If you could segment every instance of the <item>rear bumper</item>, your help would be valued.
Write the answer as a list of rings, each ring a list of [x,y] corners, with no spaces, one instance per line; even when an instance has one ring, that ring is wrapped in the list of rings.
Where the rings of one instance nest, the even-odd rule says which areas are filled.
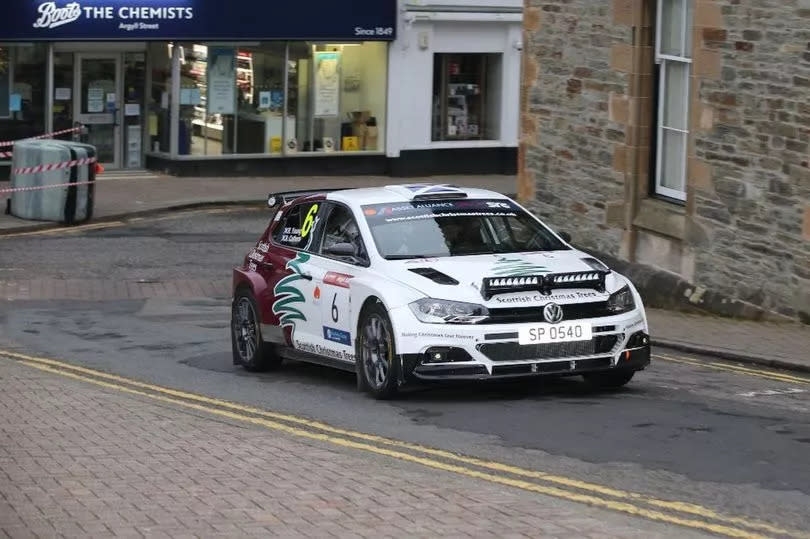
[[[608,355],[603,357],[571,359],[547,360],[540,362],[526,362],[494,365],[491,374],[484,364],[473,362],[458,362],[451,364],[432,365],[423,363],[424,356],[419,354],[402,355],[404,381],[434,382],[449,381],[477,381],[500,380],[546,376],[570,376],[596,372],[629,371],[642,370],[650,364],[650,344],[641,347],[622,350],[617,357]]]

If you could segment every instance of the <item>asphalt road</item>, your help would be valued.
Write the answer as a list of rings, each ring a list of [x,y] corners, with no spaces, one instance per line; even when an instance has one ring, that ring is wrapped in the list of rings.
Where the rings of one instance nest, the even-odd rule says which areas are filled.
[[[731,372],[713,358],[692,358],[666,350],[656,350],[652,367],[638,374],[626,389],[597,393],[576,380],[421,388],[391,402],[378,402],[356,392],[354,376],[320,367],[289,362],[277,373],[251,374],[231,365],[228,298],[211,298],[96,301],[0,301],[0,348],[56,359],[164,386],[321,421],[337,427],[394,438],[661,499],[692,503],[724,514],[771,523],[792,530],[810,530],[810,380],[780,378],[767,371]],[[241,209],[221,213],[197,212],[144,220],[112,227],[66,233],[0,238],[0,282],[28,278],[158,280],[191,278],[229,280],[230,270],[252,246],[268,219],[263,211]]]

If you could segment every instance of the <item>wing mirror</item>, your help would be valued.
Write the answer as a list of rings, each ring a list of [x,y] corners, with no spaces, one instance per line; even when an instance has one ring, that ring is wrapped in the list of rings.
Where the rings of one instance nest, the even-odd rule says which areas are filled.
[[[337,243],[327,247],[323,250],[325,254],[335,256],[352,257],[356,256],[357,251],[355,246],[351,243],[346,242],[344,243]]]
[[[559,237],[563,239],[566,243],[570,243],[572,238],[570,234],[569,233],[564,231],[559,231],[561,232],[558,232]]]

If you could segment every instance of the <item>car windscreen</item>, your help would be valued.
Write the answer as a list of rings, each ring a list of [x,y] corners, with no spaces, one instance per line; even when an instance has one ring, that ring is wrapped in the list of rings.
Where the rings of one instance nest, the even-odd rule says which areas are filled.
[[[501,253],[565,250],[567,246],[556,237],[545,227],[510,199],[459,199],[452,200],[415,201],[368,205],[361,207],[370,229],[377,249],[381,256],[388,259],[458,256]]]

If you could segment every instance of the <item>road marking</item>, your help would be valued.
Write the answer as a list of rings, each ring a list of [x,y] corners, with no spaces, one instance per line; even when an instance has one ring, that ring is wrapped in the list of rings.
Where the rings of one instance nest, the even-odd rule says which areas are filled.
[[[653,354],[654,358],[661,359],[666,361],[711,369],[737,373],[745,375],[783,382],[810,385],[810,379],[781,373],[762,369],[756,369],[723,363],[706,362],[683,357],[677,358],[661,354]]]
[[[50,235],[62,233],[72,233],[98,229],[115,227],[124,225],[125,223],[121,221],[112,221],[108,222],[98,223],[65,227],[53,228],[45,230],[40,230],[7,234],[0,235],[0,239],[31,236]]]
[[[420,445],[338,428],[316,421],[242,405],[146,383],[59,361],[0,350],[0,356],[18,360],[30,366],[96,384],[240,420],[246,421],[299,436],[312,438],[422,464],[431,467],[539,493],[598,506],[617,511],[734,537],[759,537],[751,532],[736,528],[679,517],[639,507],[639,503],[779,535],[810,538],[808,534],[787,530],[768,523],[739,517],[724,515],[713,510],[696,504],[651,498],[644,495],[533,470],[528,470],[506,464],[474,458]],[[553,483],[590,492],[586,494],[488,473],[347,439],[331,435],[340,435],[403,449],[409,449],[442,458],[495,471]],[[157,395],[84,376],[92,376],[130,385],[169,396]],[[279,420],[320,430],[328,434],[321,434],[278,423]],[[618,501],[598,497],[598,495],[614,497],[629,501]],[[257,418],[237,413],[241,412],[261,416]],[[177,399],[186,399],[209,405],[197,404]],[[219,409],[228,408],[234,412]]]
[[[808,392],[806,390],[795,388],[789,388],[785,389],[765,390],[758,391],[754,391],[743,393],[739,393],[738,396],[747,397],[773,396],[786,395],[804,393]]]

